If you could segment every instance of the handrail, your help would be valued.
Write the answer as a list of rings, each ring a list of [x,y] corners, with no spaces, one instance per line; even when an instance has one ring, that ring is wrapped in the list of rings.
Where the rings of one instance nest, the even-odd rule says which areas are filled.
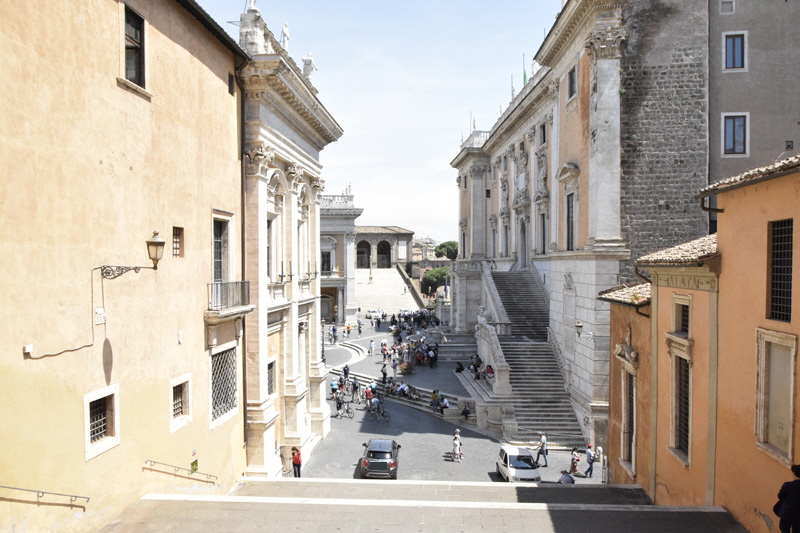
[[[211,479],[211,478],[218,479],[218,476],[200,472],[196,471],[186,468],[168,464],[151,460],[145,460],[145,464],[149,463],[151,470],[156,464],[168,467],[173,468],[175,472],[182,470],[187,472],[191,475],[195,474],[205,476],[207,481]]]
[[[502,323],[511,323],[503,305],[493,280],[488,262],[484,262],[481,275],[487,303],[491,303],[493,315],[497,317],[497,322]],[[506,334],[505,330],[503,333]]]
[[[549,310],[550,302],[550,296],[548,291],[533,261],[529,261],[529,268],[532,275],[534,279],[534,283],[541,292],[546,302]]]
[[[78,499],[85,499],[87,503],[91,500],[89,497],[59,493],[37,490],[6,486],[0,486],[0,488],[30,492],[37,493],[37,501],[46,494],[59,496],[70,497],[70,503],[74,503]]]

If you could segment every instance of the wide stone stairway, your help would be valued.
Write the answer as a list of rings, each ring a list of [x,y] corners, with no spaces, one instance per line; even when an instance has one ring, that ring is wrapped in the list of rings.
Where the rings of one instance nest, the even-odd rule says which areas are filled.
[[[638,486],[480,483],[423,481],[304,479],[263,480],[256,478],[244,478],[226,495],[168,494],[147,494],[100,530],[106,532],[336,531],[513,532],[537,532],[541,533],[646,531],[653,533],[680,531],[684,533],[737,533],[746,531],[724,509],[717,507],[659,507],[651,505],[647,495]]]
[[[532,440],[540,430],[546,434],[552,447],[585,447],[581,429],[565,387],[564,378],[555,356],[547,341],[547,327],[550,319],[547,299],[535,282],[530,272],[492,272],[492,277],[497,291],[510,321],[512,335],[499,337],[505,360],[511,368],[510,381],[513,392],[513,404],[518,427],[518,440]]]

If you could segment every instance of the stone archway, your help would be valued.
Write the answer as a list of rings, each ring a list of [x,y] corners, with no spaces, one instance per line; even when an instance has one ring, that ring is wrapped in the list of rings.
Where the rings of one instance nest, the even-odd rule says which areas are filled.
[[[361,240],[357,245],[357,268],[370,268],[371,264],[371,245],[365,240]]]
[[[377,268],[391,268],[392,264],[391,251],[391,246],[386,240],[380,241],[377,245]]]

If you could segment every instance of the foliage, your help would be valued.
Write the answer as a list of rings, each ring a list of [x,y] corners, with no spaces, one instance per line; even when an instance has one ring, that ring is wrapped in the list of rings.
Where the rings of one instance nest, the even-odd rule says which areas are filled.
[[[455,241],[447,241],[440,244],[435,248],[434,253],[437,258],[445,256],[450,260],[455,260],[458,256],[458,243]]]
[[[440,267],[428,271],[423,277],[421,281],[421,290],[423,294],[435,294],[436,290],[441,286],[444,285],[445,280],[449,273],[450,269],[449,267]]]

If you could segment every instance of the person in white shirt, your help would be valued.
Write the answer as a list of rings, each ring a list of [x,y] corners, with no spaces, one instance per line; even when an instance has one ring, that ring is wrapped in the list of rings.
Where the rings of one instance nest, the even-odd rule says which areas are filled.
[[[536,463],[538,464],[540,457],[544,456],[545,467],[548,467],[547,448],[547,441],[546,437],[544,433],[540,433],[540,442],[536,458]]]

